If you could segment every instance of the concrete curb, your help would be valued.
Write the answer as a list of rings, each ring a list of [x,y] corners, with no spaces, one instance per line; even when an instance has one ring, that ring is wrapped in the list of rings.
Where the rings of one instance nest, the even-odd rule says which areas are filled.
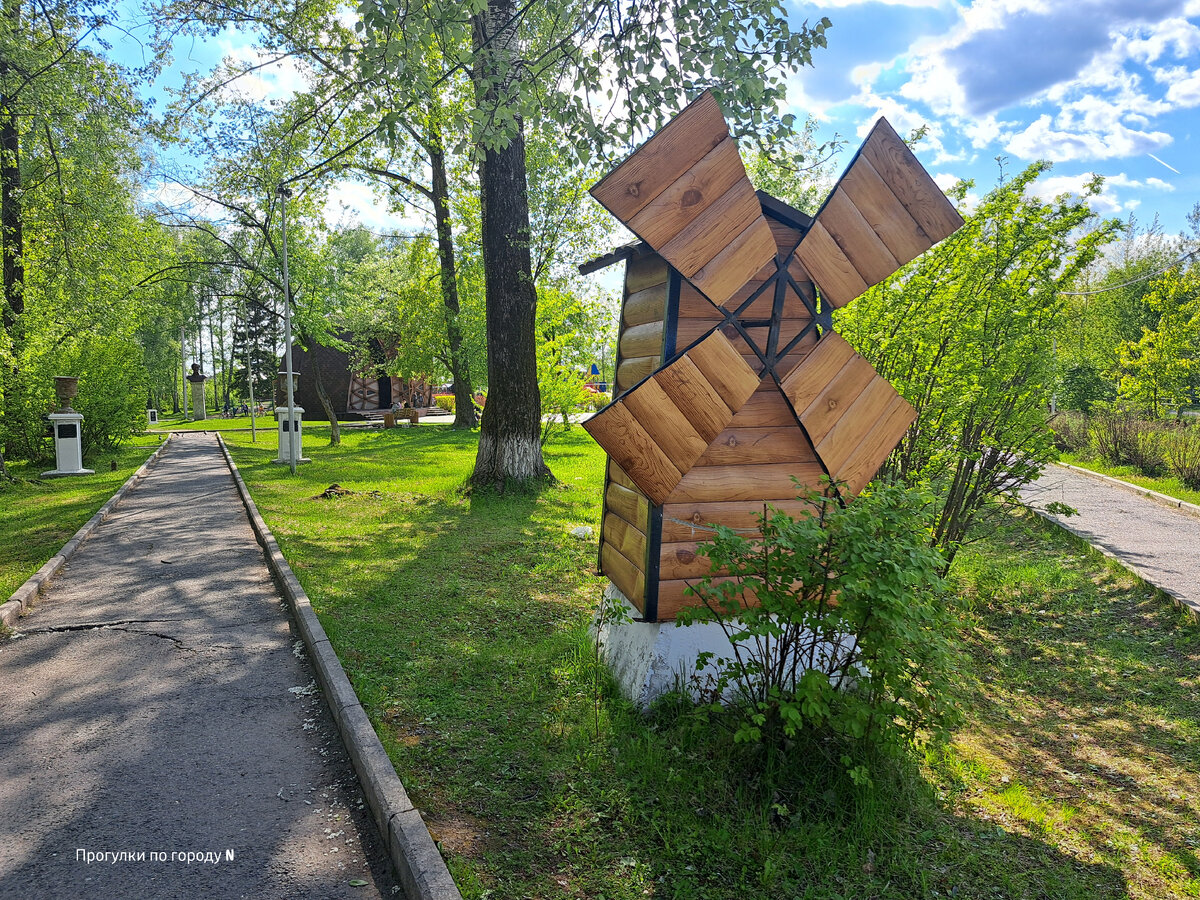
[[[1132,492],[1168,507],[1176,509],[1186,514],[1200,518],[1200,506],[1109,476],[1080,467],[1064,463],[1053,463],[1055,465],[1080,475],[1104,482]]]
[[[144,476],[151,466],[168,447],[171,439],[169,435],[155,451],[115,493],[76,533],[66,544],[15,592],[0,608],[0,622],[10,627],[14,627],[18,620],[33,604],[37,596],[43,593],[49,581],[55,576],[74,554],[80,545],[108,516],[138,481]]]
[[[387,844],[389,855],[408,900],[463,900],[419,812],[413,806],[395,770],[356,695],[304,591],[253,501],[220,433],[217,438],[273,577],[289,603],[322,689],[354,765],[375,820]]]

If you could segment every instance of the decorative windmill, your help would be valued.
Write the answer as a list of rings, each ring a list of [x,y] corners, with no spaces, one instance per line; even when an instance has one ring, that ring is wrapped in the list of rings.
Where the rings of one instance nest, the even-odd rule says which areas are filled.
[[[715,97],[706,92],[590,190],[591,194],[642,240],[581,268],[588,272],[624,257],[627,265],[614,401],[583,425],[609,455],[601,540],[601,569],[650,622],[669,620],[688,602],[683,588],[708,572],[708,560],[696,556],[696,544],[712,536],[702,527],[714,523],[751,529],[765,502],[794,514],[801,511],[792,477],[815,487],[825,473],[855,493],[864,488],[916,416],[912,406],[832,329],[831,314],[957,229],[963,220],[885,119],[881,118],[813,219],[753,189]]]

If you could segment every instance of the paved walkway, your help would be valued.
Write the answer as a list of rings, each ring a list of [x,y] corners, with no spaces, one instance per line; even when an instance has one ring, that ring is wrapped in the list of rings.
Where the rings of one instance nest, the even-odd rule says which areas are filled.
[[[84,543],[19,627],[22,637],[0,642],[0,898],[391,898],[392,883],[383,847],[339,737],[266,566],[213,435],[179,435],[148,474]]]
[[[1050,516],[1057,522],[1136,570],[1142,577],[1171,594],[1196,611],[1200,611],[1200,519],[1163,505],[1125,489],[1051,465],[1037,481],[1026,487],[1022,493],[1024,499],[1039,509],[1056,500],[1078,510],[1080,515],[1070,517]]]

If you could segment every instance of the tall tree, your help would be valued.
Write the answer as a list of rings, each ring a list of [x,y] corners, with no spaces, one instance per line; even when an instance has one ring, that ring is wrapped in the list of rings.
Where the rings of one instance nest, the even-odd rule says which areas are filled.
[[[565,143],[581,158],[608,158],[639,133],[663,123],[693,93],[715,87],[730,115],[761,136],[781,132],[792,122],[775,114],[787,74],[810,62],[812,46],[823,45],[828,20],[793,31],[771,0],[648,2],[629,5],[600,0],[516,4],[515,0],[479,0],[469,5],[437,3],[399,8],[385,0],[367,0],[361,5],[362,33],[369,52],[362,59],[368,75],[408,86],[408,105],[415,105],[431,88],[423,62],[431,47],[452,65],[435,79],[436,84],[452,76],[456,67],[471,73],[475,104],[450,132],[469,136],[479,160],[484,262],[488,310],[489,396],[472,483],[499,488],[542,481],[549,474],[540,453],[535,344],[536,294],[533,284],[524,128],[527,121],[555,122]],[[403,115],[403,108],[385,112],[385,118]]]

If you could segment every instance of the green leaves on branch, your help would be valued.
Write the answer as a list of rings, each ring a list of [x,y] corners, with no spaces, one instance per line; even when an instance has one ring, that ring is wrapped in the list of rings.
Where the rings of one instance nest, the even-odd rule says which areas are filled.
[[[1119,230],[1116,222],[1098,223],[1083,198],[1064,196],[1047,203],[1035,197],[1034,183],[1049,167],[1039,162],[999,185],[983,199],[961,229],[838,314],[839,330],[918,411],[918,418],[884,471],[909,483],[928,485],[939,505],[933,536],[950,560],[971,527],[995,507],[994,500],[1011,497],[1056,455],[1046,422],[1057,373],[1052,343],[1064,306],[1060,293]]]
[[[827,490],[801,493],[812,513],[794,518],[770,508],[760,517],[761,537],[747,538],[721,525],[711,543],[702,544],[697,552],[711,561],[713,573],[691,589],[705,605],[682,610],[678,623],[716,622],[731,642],[731,659],[703,655],[697,685],[712,704],[727,704],[734,711],[736,740],[779,747],[803,733],[832,740],[847,753],[844,760],[850,769],[876,749],[896,749],[915,744],[952,722],[955,711],[951,689],[957,661],[941,576],[943,557],[928,545],[933,508],[927,495],[895,485],[883,485],[842,506]]]

